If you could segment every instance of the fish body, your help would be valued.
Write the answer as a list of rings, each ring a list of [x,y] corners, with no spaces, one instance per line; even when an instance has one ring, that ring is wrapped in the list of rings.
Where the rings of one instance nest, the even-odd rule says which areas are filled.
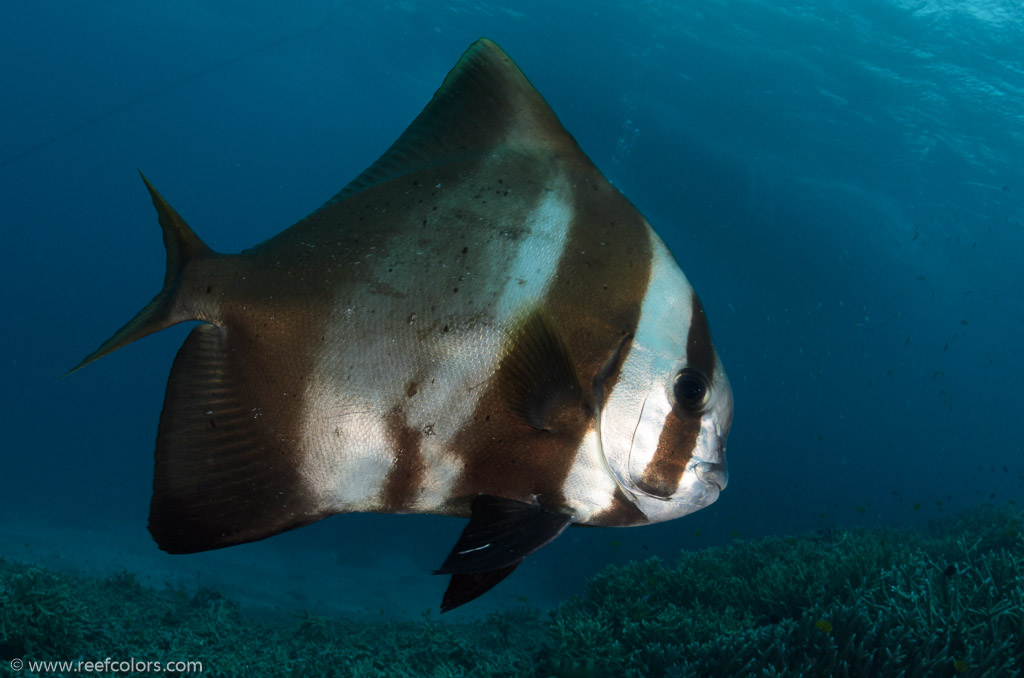
[[[709,505],[726,485],[725,445],[732,416],[732,395],[699,300],[668,249],[635,207],[602,176],[512,61],[492,41],[480,40],[465,53],[423,112],[379,160],[318,210],[270,240],[239,254],[219,254],[208,248],[146,180],[163,229],[168,261],[164,288],[144,310],[75,369],[136,339],[181,321],[198,320],[172,367],[158,433],[150,531],[162,549],[183,554],[253,541],[339,513],[364,511],[464,516],[471,520],[439,572],[453,575],[442,609],[451,609],[485,592],[570,524],[631,526],[671,519]]]

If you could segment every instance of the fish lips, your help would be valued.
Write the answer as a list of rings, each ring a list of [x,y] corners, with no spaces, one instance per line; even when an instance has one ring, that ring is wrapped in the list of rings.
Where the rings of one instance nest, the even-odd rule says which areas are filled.
[[[720,492],[725,489],[728,484],[729,478],[728,468],[724,462],[710,462],[694,458],[692,468],[698,480],[707,485],[714,485]]]

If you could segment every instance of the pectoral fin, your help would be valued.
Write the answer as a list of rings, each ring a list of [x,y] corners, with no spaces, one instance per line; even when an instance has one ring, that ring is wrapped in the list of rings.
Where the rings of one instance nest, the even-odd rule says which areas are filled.
[[[492,588],[514,570],[525,558],[556,538],[572,521],[568,515],[546,510],[537,505],[489,495],[479,495],[473,500],[470,519],[453,549],[441,567],[433,574],[453,574],[452,579],[442,601],[442,611],[451,610],[481,595]]]
[[[585,412],[580,382],[566,343],[553,320],[544,309],[538,308],[521,316],[513,331],[508,336],[497,376],[505,401],[521,420],[536,429],[556,432],[562,428],[571,428]]]

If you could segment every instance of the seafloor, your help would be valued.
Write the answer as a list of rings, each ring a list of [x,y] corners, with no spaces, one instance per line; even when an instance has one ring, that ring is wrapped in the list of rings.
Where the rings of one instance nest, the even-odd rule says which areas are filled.
[[[71,670],[29,664],[36,661],[175,658],[201,662],[204,676],[376,676],[489,677],[862,676],[867,677],[1020,676],[1024,668],[1024,513],[1012,505],[977,507],[919,530],[879,529],[829,530],[805,536],[739,540],[728,546],[681,553],[676,563],[653,559],[607,568],[589,581],[584,592],[545,612],[525,605],[492,613],[473,623],[447,623],[426,612],[420,621],[368,621],[305,615],[275,620],[254,613],[200,583],[185,588],[151,589],[129,571],[103,578],[80,577],[10,561],[0,561],[0,653],[5,671],[25,661],[17,676],[69,675]]]

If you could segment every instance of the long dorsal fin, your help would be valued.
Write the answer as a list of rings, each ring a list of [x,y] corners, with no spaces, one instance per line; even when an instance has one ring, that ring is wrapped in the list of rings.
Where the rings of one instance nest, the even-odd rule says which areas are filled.
[[[406,130],[379,159],[319,209],[328,207],[371,186],[413,171],[488,152],[501,145],[528,147],[541,147],[589,163],[571,135],[564,129],[548,105],[511,59],[498,45],[487,39],[479,39],[462,56],[428,104]]]

